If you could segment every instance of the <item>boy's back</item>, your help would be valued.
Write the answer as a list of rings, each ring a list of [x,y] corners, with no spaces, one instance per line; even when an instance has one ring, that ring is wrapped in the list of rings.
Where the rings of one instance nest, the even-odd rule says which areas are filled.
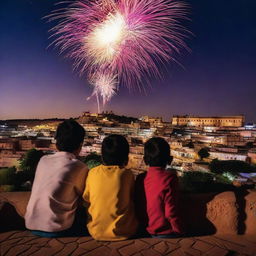
[[[171,170],[166,170],[161,167],[150,167],[145,177],[144,182],[145,193],[147,200],[147,209],[148,217],[149,221],[147,229],[150,234],[160,234],[180,233],[183,231],[179,229],[182,225],[179,214],[177,211],[178,199],[178,180],[175,171]]]
[[[126,239],[135,234],[137,227],[137,222],[135,218],[133,200],[134,177],[130,170],[122,169],[116,165],[111,166],[101,165],[94,168],[89,172],[86,183],[86,188],[84,194],[84,199],[90,203],[89,210],[89,218],[88,229],[90,234],[97,240],[121,240]]]
[[[178,181],[176,173],[174,170],[166,170],[166,166],[171,164],[172,158],[170,154],[170,147],[167,141],[160,137],[153,137],[146,142],[144,146],[144,161],[149,167],[148,171],[144,180],[144,185],[146,201],[146,205],[148,218],[148,225],[147,230],[152,236],[163,237],[172,237],[182,235],[184,232],[178,205],[179,198],[178,197]]]
[[[64,152],[58,152],[52,155],[44,156],[40,161],[38,165],[33,186],[31,195],[25,217],[27,228],[33,230],[40,230],[48,232],[58,232],[70,228],[74,220],[74,213],[77,207],[77,201],[80,195],[82,195],[84,188],[84,184],[88,170],[85,164],[78,160],[76,158],[72,153]]]

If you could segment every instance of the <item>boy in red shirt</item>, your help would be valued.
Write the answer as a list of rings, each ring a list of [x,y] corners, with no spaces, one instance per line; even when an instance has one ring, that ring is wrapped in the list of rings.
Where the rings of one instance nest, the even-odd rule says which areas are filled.
[[[154,137],[146,142],[144,148],[144,161],[150,167],[143,180],[145,197],[146,199],[146,206],[148,221],[146,229],[151,236],[162,238],[177,237],[183,235],[183,227],[180,215],[178,211],[178,179],[175,170],[170,169],[166,169],[166,166],[170,164],[172,160],[169,144],[162,138],[158,137]]]

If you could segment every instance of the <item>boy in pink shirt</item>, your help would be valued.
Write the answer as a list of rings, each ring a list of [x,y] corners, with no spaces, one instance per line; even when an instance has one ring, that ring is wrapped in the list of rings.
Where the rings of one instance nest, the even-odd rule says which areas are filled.
[[[56,133],[56,147],[60,151],[52,155],[47,155],[41,158],[38,164],[33,185],[30,199],[26,210],[25,219],[26,227],[31,230],[36,235],[47,237],[57,237],[64,236],[79,235],[84,227],[76,225],[75,217],[79,201],[83,193],[85,181],[88,173],[88,169],[86,165],[77,159],[82,147],[85,134],[84,128],[75,121],[71,119],[65,121],[58,126]]]

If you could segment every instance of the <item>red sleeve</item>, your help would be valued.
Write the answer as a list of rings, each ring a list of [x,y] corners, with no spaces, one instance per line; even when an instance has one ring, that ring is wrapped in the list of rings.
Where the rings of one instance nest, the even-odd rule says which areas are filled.
[[[178,179],[176,174],[172,172],[168,178],[166,184],[164,197],[165,209],[165,215],[166,219],[168,219],[172,227],[174,233],[184,234],[184,230],[183,223],[181,219],[181,215],[179,211],[179,188]]]

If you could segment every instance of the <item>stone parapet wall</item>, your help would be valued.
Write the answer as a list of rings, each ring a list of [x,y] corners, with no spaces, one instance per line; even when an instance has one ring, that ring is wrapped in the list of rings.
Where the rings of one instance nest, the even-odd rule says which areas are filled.
[[[196,194],[183,194],[181,200],[181,210],[188,233],[197,235],[198,234],[245,234],[256,235],[256,191],[242,191],[237,193],[231,192]],[[25,229],[24,223],[24,219],[23,219],[28,201],[30,196],[30,192],[2,192],[0,195],[0,232],[16,229]]]
[[[245,207],[244,205],[245,212],[244,210],[245,216],[245,222],[244,220],[245,228],[245,234],[254,235],[256,235],[256,191],[251,191],[244,197],[245,203]]]
[[[184,194],[182,200],[182,211],[184,214],[184,220],[186,224],[188,232],[194,234],[237,234],[239,214],[238,213],[238,205],[236,201],[236,195],[232,192],[225,192],[217,194],[215,193],[195,194]]]

